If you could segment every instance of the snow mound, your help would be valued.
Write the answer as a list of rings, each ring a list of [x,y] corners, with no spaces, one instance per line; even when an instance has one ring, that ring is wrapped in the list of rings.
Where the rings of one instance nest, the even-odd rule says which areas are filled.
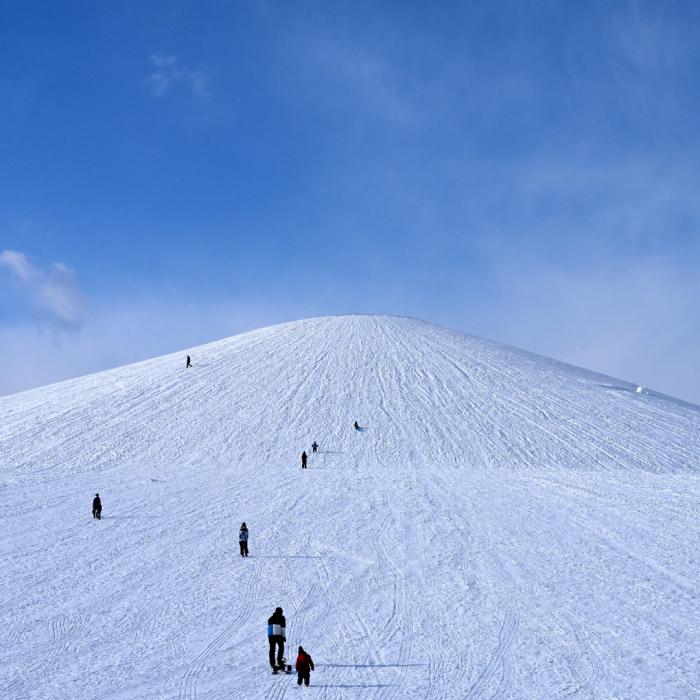
[[[265,623],[277,604],[286,608],[290,657],[302,643],[318,665],[311,682],[324,697],[657,697],[693,697],[700,686],[697,669],[698,630],[697,537],[700,409],[631,384],[417,320],[397,317],[351,316],[311,319],[274,326],[188,350],[194,367],[185,369],[185,351],[0,399],[2,598],[0,696],[16,698],[283,697],[293,680],[268,676]],[[237,529],[244,519],[250,528],[250,559],[237,556]],[[90,499],[99,490],[104,504],[103,521],[90,519]],[[315,439],[321,447],[300,470],[299,454]]]

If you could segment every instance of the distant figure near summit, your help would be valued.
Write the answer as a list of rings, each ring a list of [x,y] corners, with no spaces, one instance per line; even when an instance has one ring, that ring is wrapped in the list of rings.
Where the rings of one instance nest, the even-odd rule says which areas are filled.
[[[312,453],[317,453],[318,447],[318,445],[315,440],[312,444]]]
[[[93,500],[92,509],[93,519],[101,519],[101,515],[102,507],[101,500],[97,492]]]
[[[283,666],[284,654],[284,644],[286,640],[286,621],[281,607],[277,607],[274,613],[268,620],[268,626],[267,630],[269,645],[269,658],[270,666],[274,669]],[[277,653],[275,659],[275,648],[277,648]]]
[[[240,555],[247,557],[248,555],[248,541],[249,533],[245,522],[243,522],[240,528],[239,537]]]
[[[189,355],[187,355],[186,358],[186,368],[188,368],[192,366],[191,363],[191,359]]]
[[[302,468],[305,469],[307,468],[307,454],[304,450],[301,455],[301,460]]]

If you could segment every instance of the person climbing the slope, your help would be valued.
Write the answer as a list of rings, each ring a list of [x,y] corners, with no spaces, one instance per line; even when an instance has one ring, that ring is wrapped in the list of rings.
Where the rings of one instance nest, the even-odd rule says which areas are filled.
[[[312,444],[312,453],[317,453],[318,447],[318,445],[316,441],[315,440]]]
[[[92,509],[93,519],[101,519],[101,515],[102,507],[101,500],[97,492],[93,500]]]
[[[249,534],[248,529],[245,522],[243,522],[240,528],[239,537],[240,555],[247,557],[248,555],[248,540]]]
[[[186,368],[190,368],[192,366],[191,363],[191,359],[189,355],[187,355],[186,358]]]
[[[295,668],[298,674],[297,683],[301,687],[302,681],[308,688],[310,680],[310,671],[315,670],[313,661],[310,655],[304,650],[302,646],[299,646]]]
[[[304,450],[301,455],[301,459],[302,469],[306,469],[307,467],[307,454]]]
[[[281,607],[277,607],[274,613],[268,620],[268,625],[267,629],[269,645],[269,661],[273,671],[277,667],[283,667],[284,651],[284,644],[286,640],[286,621]],[[275,649],[278,651],[275,658]]]
[[[357,431],[361,431],[362,429],[357,422],[358,421],[354,421],[353,426],[353,428]]]

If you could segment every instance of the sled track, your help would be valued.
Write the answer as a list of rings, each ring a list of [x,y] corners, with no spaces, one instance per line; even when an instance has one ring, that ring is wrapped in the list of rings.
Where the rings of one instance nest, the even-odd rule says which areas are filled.
[[[256,562],[253,574],[249,576],[242,602],[233,621],[209,643],[201,653],[191,662],[189,667],[182,679],[179,696],[180,700],[194,700],[197,696],[196,685],[209,657],[224,646],[228,640],[249,619],[251,612],[251,602],[255,597],[260,576],[261,563]]]
[[[378,553],[389,565],[392,570],[394,591],[392,612],[386,626],[386,632],[380,643],[381,648],[385,648],[388,641],[395,636],[392,631],[392,627],[398,628],[400,636],[398,655],[396,662],[398,670],[398,677],[395,684],[382,687],[376,697],[380,700],[390,700],[396,696],[406,678],[406,669],[410,659],[413,640],[413,619],[410,607],[406,603],[406,597],[405,582],[400,570],[389,556],[382,542],[377,537],[376,544]]]
[[[437,649],[426,649],[430,664],[429,675],[429,687],[426,697],[440,700],[462,691],[468,684],[468,667],[460,650],[465,640],[457,634],[457,625],[449,623],[444,631],[444,637]],[[434,473],[430,484],[434,491],[433,495],[426,485],[425,491],[432,503],[440,503],[442,508],[447,514],[450,528],[458,534],[458,555],[455,559],[458,563],[453,575],[461,590],[466,591],[469,587],[467,571],[471,569],[470,560],[470,549],[472,545],[472,534],[469,525],[458,521],[456,515],[460,506],[451,504],[444,494],[453,493],[456,488],[440,473]],[[429,581],[423,579],[423,587],[430,585]],[[442,652],[443,648],[449,651],[446,654]]]
[[[75,623],[67,616],[62,613],[49,619],[49,630],[50,640],[43,645],[44,650],[42,662],[33,668],[17,676],[1,689],[8,693],[7,698],[19,697],[24,694],[31,695],[31,689],[44,680],[45,677],[55,675],[60,666],[61,657],[69,650],[69,639],[71,634],[84,626],[80,622]]]
[[[445,664],[443,655],[439,654],[435,654],[435,648],[419,642],[419,647],[423,650],[428,661],[428,688],[425,695],[426,700],[434,699],[437,700],[447,697],[447,688],[448,684],[446,680],[447,668]]]
[[[584,691],[588,691],[595,694],[596,688],[604,676],[604,667],[598,655],[594,652],[588,639],[580,624],[573,618],[566,616],[566,620],[572,631],[576,642],[576,647],[568,656],[568,663],[573,674],[580,686],[572,695],[577,695]]]
[[[446,698],[458,692],[457,688],[464,688],[467,670],[462,658],[455,650],[460,648],[462,641],[455,636],[454,626],[450,625],[441,633],[441,643],[437,645],[418,641],[420,647],[425,653],[428,662],[427,687],[424,697],[438,699]],[[384,406],[385,395],[396,382],[389,378],[380,375],[378,379],[380,387],[379,397],[380,407],[398,432],[398,440],[405,445],[410,442],[410,438],[400,422],[396,423]],[[403,583],[404,574],[393,561],[381,543],[375,543],[378,560],[387,562],[387,567],[378,567],[379,573],[375,573],[375,580],[380,587],[385,589],[390,585],[386,580],[385,568],[396,573]],[[383,490],[380,505],[375,506],[375,510],[385,514],[378,531],[382,532],[394,530],[389,524],[393,519],[396,524],[405,521],[405,514],[397,512]],[[464,567],[468,559],[468,551],[464,549],[463,539],[471,536],[469,530],[453,522],[452,514],[455,508],[442,497],[438,499],[445,512],[450,512],[450,520],[453,527],[463,533],[460,539],[459,576],[465,581]],[[450,493],[451,491],[440,472],[432,472],[431,488],[442,483],[442,488],[435,488],[435,493]],[[401,689],[405,672],[406,662],[400,661],[403,667],[401,679],[396,688],[384,689],[380,697],[393,697]],[[407,355],[411,353],[401,335],[387,337],[391,347],[403,348]],[[373,451],[373,458],[388,471],[392,468],[386,464],[375,447]],[[419,570],[417,574],[423,588],[430,584]],[[431,489],[414,484],[427,494]],[[407,622],[412,637],[413,619]],[[395,602],[402,599],[397,594],[394,580]],[[407,384],[411,380],[402,375],[401,382]],[[471,378],[465,374],[465,380],[471,384]],[[396,616],[396,608],[390,620],[394,620]],[[424,469],[429,466],[422,460]],[[417,509],[420,510],[420,503],[416,503]],[[452,652],[444,653],[445,648]],[[392,627],[389,621],[387,628]]]
[[[391,571],[393,590],[392,611],[378,646],[385,649],[389,641],[395,636],[391,627],[398,628],[400,636],[397,664],[398,670],[398,677],[394,685],[382,686],[376,696],[378,700],[391,700],[398,693],[406,678],[406,669],[410,659],[413,640],[413,619],[411,607],[406,604],[405,581],[401,570],[392,559],[380,537],[376,537],[373,542],[377,555],[378,564],[373,576],[380,588],[385,588],[388,582],[386,567]],[[381,507],[378,512],[385,513],[379,532],[386,531],[390,517],[389,510],[394,517],[396,515],[386,494],[383,490],[381,496]],[[380,407],[391,422],[391,416],[384,406],[385,396],[387,389],[386,378],[380,375],[379,379],[380,389],[379,393]],[[373,457],[382,467],[388,468],[374,446]],[[386,566],[382,566],[382,562],[386,562]]]
[[[500,630],[498,644],[494,652],[474,684],[468,692],[465,698],[479,698],[490,689],[492,697],[501,699],[507,695],[512,685],[513,677],[513,667],[510,649],[517,632],[519,624],[519,614],[515,611],[508,611]],[[491,688],[495,676],[499,668],[503,671],[499,685],[495,688]]]
[[[362,637],[371,647],[373,657],[384,663],[383,655],[368,627],[355,608],[348,605],[346,595],[340,594],[339,603],[345,615],[355,626],[359,630]],[[310,544],[311,551],[319,557],[316,561],[320,577],[325,582],[326,590],[323,595],[326,605],[331,606],[336,592],[340,587],[341,577],[337,575],[333,583],[330,571],[321,552],[317,548]],[[342,649],[335,641],[329,649],[340,659],[348,657],[348,649]],[[379,685],[379,681],[375,668],[370,668],[375,681]],[[327,696],[327,688],[324,688],[323,698]]]

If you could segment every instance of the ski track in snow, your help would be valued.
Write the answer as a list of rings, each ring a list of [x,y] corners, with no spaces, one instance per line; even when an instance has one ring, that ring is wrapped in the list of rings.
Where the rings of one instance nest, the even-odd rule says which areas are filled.
[[[470,689],[466,697],[475,699],[483,697],[485,692],[489,692],[490,697],[507,697],[513,683],[513,664],[510,651],[519,623],[519,615],[508,610],[499,632],[497,645],[493,653],[485,664],[475,683]],[[500,673],[500,678],[496,679],[496,673]]]
[[[604,679],[604,667],[600,659],[592,649],[584,631],[581,626],[576,620],[569,618],[568,622],[572,630],[575,641],[574,651],[569,655],[569,661],[573,675],[580,684],[580,689],[574,693],[578,695],[580,690],[594,693],[599,683]]]
[[[239,609],[232,622],[225,627],[203,650],[190,665],[182,680],[179,698],[183,700],[194,700],[197,696],[197,682],[205,667],[209,657],[223,647],[226,643],[250,616],[252,600],[256,594],[260,571],[260,564],[256,562],[249,577],[249,584],[246,588]]]
[[[264,623],[278,604],[288,617],[286,656],[293,665],[298,644],[308,649],[316,664],[308,694],[324,699],[477,698],[700,698],[698,552],[700,548],[700,409],[651,392],[636,396],[634,385],[411,319],[367,316],[314,319],[271,327],[190,350],[194,367],[184,370],[184,352],[0,399],[0,554],[0,698],[285,698],[297,677],[269,674]],[[237,531],[244,519],[251,530],[249,559],[238,557]],[[103,521],[90,519],[90,499],[99,490],[104,501]],[[302,448],[309,453],[309,470],[299,469]],[[309,452],[313,438],[321,445],[318,455]]]

